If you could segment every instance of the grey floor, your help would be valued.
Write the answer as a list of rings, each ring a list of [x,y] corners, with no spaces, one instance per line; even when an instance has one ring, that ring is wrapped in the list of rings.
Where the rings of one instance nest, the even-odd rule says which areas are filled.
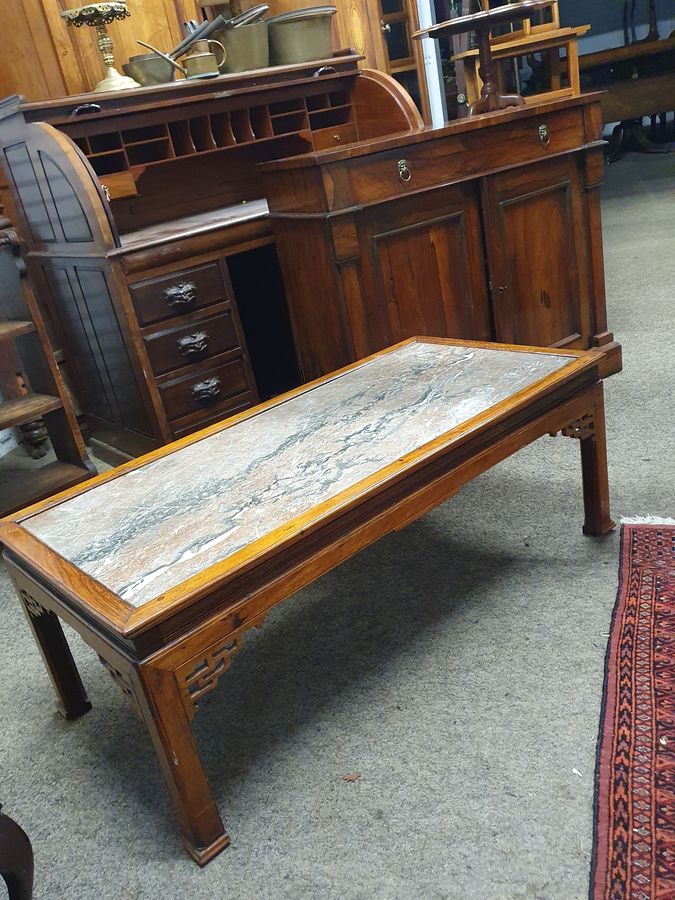
[[[233,845],[202,871],[184,856],[149,742],[91,650],[74,640],[76,656],[95,708],[74,724],[55,715],[50,685],[4,576],[0,588],[0,799],[31,835],[36,853],[36,899],[221,898],[583,898],[586,894],[591,848],[593,772],[605,646],[617,580],[618,534],[606,539],[582,538],[578,444],[571,440],[546,438],[479,478],[452,500],[408,529],[377,544],[283,605],[251,638],[194,723],[211,782]],[[674,403],[675,153],[670,158],[630,156],[609,169],[603,198],[610,323],[624,347],[625,371],[606,384],[613,511],[617,514],[675,515]]]

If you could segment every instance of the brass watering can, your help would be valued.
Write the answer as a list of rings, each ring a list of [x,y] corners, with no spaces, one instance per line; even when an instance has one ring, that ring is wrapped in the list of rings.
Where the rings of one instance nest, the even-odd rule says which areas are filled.
[[[167,54],[140,40],[138,43],[165,59],[176,69],[184,74],[187,79],[194,79],[214,77],[220,74],[219,67],[223,65],[227,56],[226,50],[219,41],[205,39],[194,41],[190,48],[190,52],[183,57],[183,64],[179,64]],[[221,50],[222,56],[219,62],[214,52],[209,51],[209,45],[214,45]]]

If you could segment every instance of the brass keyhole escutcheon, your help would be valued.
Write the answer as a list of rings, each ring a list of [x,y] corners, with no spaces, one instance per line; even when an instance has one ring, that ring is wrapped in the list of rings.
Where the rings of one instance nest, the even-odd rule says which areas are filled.
[[[397,162],[397,170],[401,181],[408,183],[412,177],[412,173],[408,165],[407,160],[402,159]]]
[[[550,143],[550,138],[548,129],[547,125],[541,124],[538,129],[539,140],[543,146],[548,146]]]

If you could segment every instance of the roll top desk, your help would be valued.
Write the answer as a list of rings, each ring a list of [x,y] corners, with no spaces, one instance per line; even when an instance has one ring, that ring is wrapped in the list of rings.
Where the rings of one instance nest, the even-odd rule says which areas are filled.
[[[9,183],[10,209],[23,241],[29,276],[47,316],[55,345],[63,349],[69,375],[99,456],[138,455],[298,384],[300,379],[258,166],[259,162],[383,134],[420,128],[422,120],[409,97],[392,78],[358,69],[358,55],[343,54],[324,61],[112,94],[95,94],[30,104],[9,97],[0,108],[1,162]]]

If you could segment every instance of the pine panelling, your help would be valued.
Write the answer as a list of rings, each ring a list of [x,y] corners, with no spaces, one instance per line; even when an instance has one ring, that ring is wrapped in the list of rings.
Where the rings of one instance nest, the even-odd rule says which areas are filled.
[[[0,96],[18,93],[31,101],[90,91],[104,75],[103,63],[96,45],[95,28],[69,28],[59,15],[61,10],[78,5],[78,0],[3,0],[3,45],[0,57]],[[115,59],[118,69],[132,55],[145,51],[136,43],[139,38],[165,50],[171,49],[182,37],[181,24],[190,17],[201,21],[202,15],[197,0],[127,0],[131,17],[108,27],[114,46]]]

